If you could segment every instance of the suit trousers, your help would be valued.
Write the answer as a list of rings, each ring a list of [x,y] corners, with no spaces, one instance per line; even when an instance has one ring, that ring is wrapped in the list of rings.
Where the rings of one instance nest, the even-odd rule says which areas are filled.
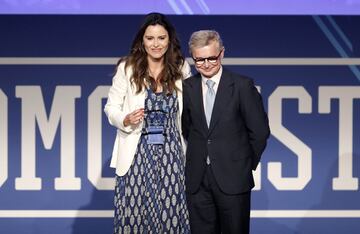
[[[188,193],[187,196],[187,200],[190,217],[191,232],[194,234],[248,234],[249,232],[250,213],[251,191],[239,194],[226,194],[222,192],[217,183],[212,171],[211,164],[206,166],[207,167],[200,186],[198,190],[194,194]]]

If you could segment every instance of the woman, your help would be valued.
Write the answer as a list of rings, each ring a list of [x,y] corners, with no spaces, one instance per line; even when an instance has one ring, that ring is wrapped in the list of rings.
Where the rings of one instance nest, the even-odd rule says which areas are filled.
[[[147,15],[132,44],[130,54],[119,62],[116,74],[113,79],[113,84],[109,91],[105,112],[108,117],[110,124],[117,128],[117,135],[110,167],[116,167],[115,206],[115,233],[190,233],[184,183],[184,143],[181,132],[182,92],[182,79],[190,76],[190,68],[182,56],[178,39],[174,28],[162,14],[152,13]]]

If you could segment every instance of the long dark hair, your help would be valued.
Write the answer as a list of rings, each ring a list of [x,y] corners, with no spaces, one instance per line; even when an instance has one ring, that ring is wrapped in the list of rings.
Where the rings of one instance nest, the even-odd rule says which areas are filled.
[[[157,88],[157,84],[154,78],[150,77],[148,70],[147,54],[143,45],[143,36],[148,26],[153,25],[160,25],[164,27],[168,33],[169,39],[168,49],[164,55],[163,65],[164,65],[163,69],[159,75],[158,79],[165,93],[170,94],[178,88],[175,85],[175,81],[182,78],[181,68],[184,62],[184,58],[181,52],[180,44],[174,27],[163,14],[157,13],[150,13],[145,18],[132,43],[130,52],[128,56],[119,61],[119,63],[124,60],[126,61],[125,66],[125,72],[127,67],[132,67],[132,75],[131,80],[135,85],[138,93],[142,91],[146,83],[149,84],[150,88],[155,92]]]

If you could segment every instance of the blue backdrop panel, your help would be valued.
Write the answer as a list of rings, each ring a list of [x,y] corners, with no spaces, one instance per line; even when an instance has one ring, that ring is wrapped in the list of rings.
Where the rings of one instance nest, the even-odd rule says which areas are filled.
[[[111,182],[115,172],[108,167],[116,130],[110,126],[102,110],[106,100],[104,94],[111,82],[117,58],[128,53],[131,42],[143,16],[85,16],[51,16],[0,16],[0,131],[0,229],[0,233],[112,233],[113,192]],[[177,29],[184,53],[188,58],[187,41],[193,31],[201,29],[215,29],[222,35],[225,47],[225,66],[234,71],[252,77],[260,89],[270,120],[272,135],[255,176],[257,186],[253,192],[252,205],[251,233],[358,233],[360,226],[359,178],[360,174],[360,85],[359,59],[360,51],[360,17],[350,16],[169,16]],[[40,107],[44,109],[45,119],[29,119],[31,111],[37,110],[38,106],[29,106],[28,101],[37,95],[41,95]],[[41,188],[37,188],[33,181],[20,185],[18,178],[29,177],[29,171],[35,172],[36,177],[41,178]],[[55,180],[66,175],[77,180],[74,185],[65,184],[62,190]],[[50,118],[57,110],[61,115],[59,122]],[[60,112],[65,108],[74,115],[65,120],[66,112]],[[67,133],[73,121],[75,131]],[[74,158],[64,159],[73,152]],[[28,155],[35,155],[33,163]],[[63,149],[65,142],[70,147]],[[101,157],[94,159],[93,154]]]

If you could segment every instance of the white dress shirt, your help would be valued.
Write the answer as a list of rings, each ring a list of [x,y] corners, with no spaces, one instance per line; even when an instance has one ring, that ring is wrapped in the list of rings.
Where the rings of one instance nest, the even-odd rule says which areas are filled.
[[[207,77],[202,76],[202,89],[204,110],[205,110],[206,100],[206,95],[208,88],[207,84],[206,86],[206,81],[209,79],[210,79],[215,82],[215,85],[213,87],[215,93],[215,97],[217,92],[217,91],[220,80],[222,73],[222,66],[221,66],[217,74],[214,76],[210,78],[206,78]]]

